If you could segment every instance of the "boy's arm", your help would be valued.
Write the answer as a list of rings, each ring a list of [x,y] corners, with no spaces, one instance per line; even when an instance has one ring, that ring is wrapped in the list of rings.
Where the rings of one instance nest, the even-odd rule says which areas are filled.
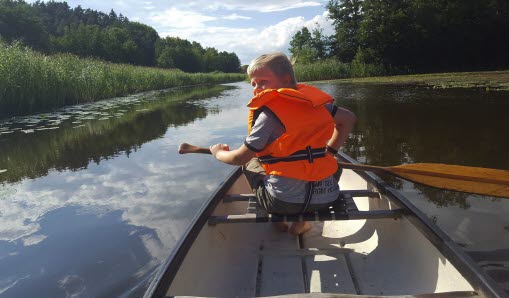
[[[255,122],[249,135],[242,146],[236,150],[230,151],[227,145],[217,144],[210,148],[213,155],[219,160],[228,164],[235,165],[244,165],[250,160],[255,157],[256,152],[259,152],[263,150],[255,151],[259,148],[264,148],[270,138],[273,134],[275,127],[282,126],[278,118],[274,114],[266,112],[268,110],[262,110]]]
[[[223,144],[217,144],[210,147],[211,152],[213,156],[217,158],[218,160],[228,164],[235,165],[243,165],[245,164],[254,157],[256,153],[247,148],[244,144],[239,148],[234,150],[230,151],[227,145]]]
[[[336,112],[334,116],[335,127],[334,132],[331,139],[329,140],[327,145],[338,151],[344,143],[348,137],[353,128],[356,121],[356,117],[353,113],[348,110],[338,107]]]

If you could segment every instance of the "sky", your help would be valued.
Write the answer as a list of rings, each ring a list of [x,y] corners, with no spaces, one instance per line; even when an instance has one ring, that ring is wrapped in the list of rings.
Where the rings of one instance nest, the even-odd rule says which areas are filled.
[[[117,15],[121,13],[131,21],[139,22],[153,27],[162,38],[167,36],[176,37],[200,43],[204,47],[213,47],[220,51],[235,52],[239,58],[242,64],[249,64],[251,60],[264,53],[279,51],[289,54],[289,42],[294,34],[305,26],[312,30],[319,24],[325,35],[333,34],[332,22],[326,18],[328,14],[325,7],[327,0],[302,1],[290,0],[264,0],[254,1],[232,0],[220,0],[170,1],[156,0],[148,1],[126,0],[107,1],[101,0],[67,0],[68,5],[73,8],[79,5],[84,9],[88,8],[108,13],[113,9]]]

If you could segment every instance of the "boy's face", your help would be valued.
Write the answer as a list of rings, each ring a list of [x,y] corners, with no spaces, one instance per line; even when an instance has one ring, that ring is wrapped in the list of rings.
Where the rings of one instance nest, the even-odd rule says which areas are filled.
[[[251,84],[253,88],[254,96],[261,92],[267,89],[272,89],[289,88],[291,87],[290,80],[289,76],[284,76],[286,77],[281,78],[277,76],[268,68],[264,67],[259,69],[251,75]]]

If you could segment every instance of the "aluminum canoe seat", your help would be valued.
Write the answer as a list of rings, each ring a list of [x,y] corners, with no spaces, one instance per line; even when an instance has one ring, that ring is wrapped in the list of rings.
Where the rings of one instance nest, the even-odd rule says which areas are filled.
[[[239,201],[248,201],[248,206],[245,214],[239,215],[227,215],[211,216],[208,221],[209,225],[229,223],[247,223],[270,222],[289,222],[312,221],[350,220],[358,219],[401,218],[403,209],[363,211],[359,211],[352,197],[380,197],[378,192],[363,190],[347,190],[345,191],[340,191],[340,197],[333,206],[326,210],[318,212],[309,213],[294,215],[285,215],[269,214],[258,202],[255,196],[251,194],[247,195],[228,195],[223,198],[224,203]]]

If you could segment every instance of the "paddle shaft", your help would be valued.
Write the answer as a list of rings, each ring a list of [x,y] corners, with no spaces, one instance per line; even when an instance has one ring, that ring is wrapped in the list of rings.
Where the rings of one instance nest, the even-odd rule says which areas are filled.
[[[391,172],[387,168],[376,166],[356,164],[346,163],[342,162],[338,162],[338,165],[342,166],[344,168],[356,170],[370,171],[377,172]],[[179,148],[179,153],[181,154],[194,153],[207,154],[211,154],[211,152],[209,148],[195,146],[187,143],[182,143]]]
[[[392,172],[390,168],[369,165],[355,164],[350,163],[338,162],[338,165],[342,167],[342,168],[356,170],[367,171],[388,173]],[[195,146],[187,143],[182,143],[179,148],[179,154],[195,153],[206,154],[212,154],[209,148]]]
[[[408,164],[397,166],[386,167],[338,162],[339,166],[345,169],[350,169],[360,171],[369,171],[377,173],[388,173],[399,177],[403,179],[426,185],[440,188],[501,197],[509,197],[509,171],[490,169],[438,164]],[[210,149],[184,143],[179,146],[179,154],[194,153],[211,154]]]

